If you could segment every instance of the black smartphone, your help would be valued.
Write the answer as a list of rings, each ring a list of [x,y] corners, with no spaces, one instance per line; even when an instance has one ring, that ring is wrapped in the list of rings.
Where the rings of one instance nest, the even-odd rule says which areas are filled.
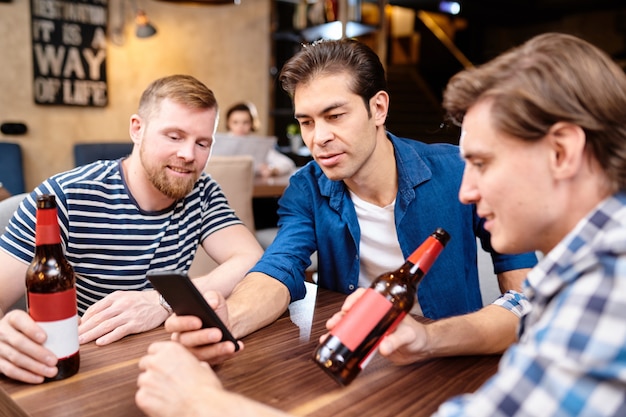
[[[222,341],[232,341],[235,345],[235,351],[239,351],[239,345],[235,337],[230,332],[216,313],[209,305],[197,288],[185,273],[173,271],[148,271],[147,277],[154,287],[164,298],[178,316],[189,315],[197,316],[202,320],[203,328],[212,327],[218,327],[222,332]]]

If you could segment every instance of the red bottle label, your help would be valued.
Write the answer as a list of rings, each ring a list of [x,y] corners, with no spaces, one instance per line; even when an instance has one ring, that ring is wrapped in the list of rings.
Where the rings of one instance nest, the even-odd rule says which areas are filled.
[[[47,334],[47,338],[44,346],[49,349],[60,359],[70,357],[79,351],[78,334],[78,321],[76,297],[76,290],[73,288],[69,290],[53,293],[28,293],[28,309],[31,316]]]
[[[38,293],[28,292],[28,308],[30,316],[37,322],[47,322],[63,320],[77,315],[76,288],[53,293]]]
[[[57,210],[55,208],[51,209],[38,209],[36,216],[37,220],[36,227],[36,246],[51,244],[56,244],[61,243],[60,235],[60,231],[57,214]]]
[[[344,345],[353,352],[376,326],[392,307],[392,303],[381,294],[370,288],[369,287],[337,325],[332,329],[331,334],[339,338]]]

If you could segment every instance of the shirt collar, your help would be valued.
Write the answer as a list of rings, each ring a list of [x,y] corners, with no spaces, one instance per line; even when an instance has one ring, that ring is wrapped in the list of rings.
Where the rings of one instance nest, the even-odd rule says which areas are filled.
[[[598,263],[597,257],[599,252],[605,251],[626,253],[626,240],[622,234],[626,225],[626,193],[621,192],[607,198],[601,202],[570,231],[563,240],[544,257],[539,262],[529,273],[525,285],[524,291],[529,299],[539,296],[549,298],[563,286],[576,279],[584,269]]]

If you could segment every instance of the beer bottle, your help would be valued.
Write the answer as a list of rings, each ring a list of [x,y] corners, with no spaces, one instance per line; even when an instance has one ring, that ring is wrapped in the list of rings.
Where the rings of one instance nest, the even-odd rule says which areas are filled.
[[[340,384],[348,385],[368,363],[382,338],[387,334],[391,333],[413,306],[415,302],[417,287],[421,280],[428,271],[451,237],[444,229],[438,228],[413,252],[399,269],[385,273],[376,278],[371,285],[333,329],[325,340],[319,344],[314,353],[313,360]]]
[[[36,226],[36,243],[35,254],[26,274],[27,303],[29,315],[45,330],[47,337],[44,346],[54,352],[58,359],[57,367],[59,372],[52,378],[46,378],[47,381],[64,379],[78,373],[80,358],[79,352],[77,303],[74,270],[65,257],[61,243],[60,229],[58,221],[56,201],[54,195],[39,195],[37,199]]]

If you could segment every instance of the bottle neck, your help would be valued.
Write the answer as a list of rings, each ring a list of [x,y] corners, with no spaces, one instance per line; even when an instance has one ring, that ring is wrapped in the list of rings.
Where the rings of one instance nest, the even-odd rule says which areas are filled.
[[[59,244],[61,243],[60,230],[58,220],[56,207],[52,208],[38,208],[36,215],[36,246]]]
[[[429,236],[409,257],[406,262],[411,265],[409,269],[411,274],[417,274],[419,269],[424,276],[429,270],[443,249],[443,244],[437,239],[432,236]]]

